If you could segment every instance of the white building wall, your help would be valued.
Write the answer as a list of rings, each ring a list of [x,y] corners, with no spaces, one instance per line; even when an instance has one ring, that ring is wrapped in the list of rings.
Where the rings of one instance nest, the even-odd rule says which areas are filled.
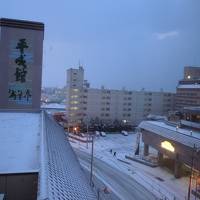
[[[83,83],[84,83],[84,70],[81,68],[77,69],[71,69],[67,71],[67,77],[68,79],[67,84],[68,88],[67,103],[67,117],[70,119],[82,121],[98,118],[107,122],[117,120],[121,121],[125,120],[129,123],[135,125],[142,121],[147,115],[151,114],[162,115],[166,115],[169,110],[173,110],[173,102],[174,96],[170,93],[160,92],[138,91],[116,90],[111,90],[103,88],[99,89],[91,88],[86,88]],[[79,103],[76,105],[71,104],[71,100],[70,96],[77,96],[79,97],[75,100]],[[71,110],[72,106],[74,109],[75,105],[79,109],[75,110]],[[75,78],[74,76],[74,72],[76,73]],[[78,90],[76,92],[73,90]],[[73,113],[73,117],[71,116]]]

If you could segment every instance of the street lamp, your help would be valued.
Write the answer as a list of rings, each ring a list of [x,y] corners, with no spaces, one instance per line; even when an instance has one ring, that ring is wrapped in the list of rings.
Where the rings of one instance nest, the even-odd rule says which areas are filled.
[[[90,186],[93,186],[93,179],[92,181],[93,177],[93,165],[94,151],[94,135],[92,135],[92,143],[91,156],[91,160],[90,173]]]

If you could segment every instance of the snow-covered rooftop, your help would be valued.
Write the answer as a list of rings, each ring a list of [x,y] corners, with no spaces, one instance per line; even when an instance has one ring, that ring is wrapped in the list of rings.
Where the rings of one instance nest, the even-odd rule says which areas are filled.
[[[177,88],[182,89],[191,89],[189,88],[194,89],[200,89],[200,84],[180,84],[180,86],[179,84]]]
[[[51,103],[49,104],[43,104],[42,103],[41,108],[48,109],[58,109],[65,110],[66,106],[65,104]]]
[[[84,173],[81,168],[76,156],[71,147],[67,139],[63,128],[58,125],[51,117],[44,113],[42,117],[43,117],[42,134],[42,143],[43,145],[41,151],[41,165],[40,178],[39,199],[54,199],[77,200],[95,200],[96,198],[88,182]]]
[[[38,172],[39,168],[39,152],[40,130],[40,113],[22,113],[0,112],[0,156],[1,160],[0,165],[0,174],[11,173],[21,173]]]
[[[167,138],[178,142],[190,147],[194,147],[194,143],[198,149],[200,146],[200,132],[192,132],[192,134],[191,136],[191,131],[186,129],[180,128],[176,129],[178,128],[165,124],[164,122],[154,121],[144,121],[139,124],[140,129],[141,128],[144,129],[159,135]]]

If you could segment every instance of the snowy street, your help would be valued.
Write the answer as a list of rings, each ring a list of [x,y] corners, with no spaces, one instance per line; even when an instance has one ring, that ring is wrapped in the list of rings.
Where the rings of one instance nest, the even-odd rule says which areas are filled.
[[[173,174],[167,168],[163,168],[159,167],[154,168],[132,161],[125,158],[125,154],[126,155],[132,156],[135,148],[136,138],[136,134],[129,134],[129,136],[124,136],[120,134],[110,134],[104,137],[95,138],[94,147],[94,156],[99,159],[95,159],[94,164],[94,168],[100,165],[100,160],[106,163],[111,167],[109,171],[115,170],[115,169],[120,171],[124,174],[128,176],[134,183],[135,181],[142,185],[144,188],[152,193],[157,197],[161,199],[178,200],[182,200],[186,199],[188,186],[188,177],[183,177],[179,179],[175,179]],[[72,147],[79,152],[84,152],[91,155],[91,143],[87,149],[87,144],[74,140],[70,139]],[[88,165],[87,162],[88,156],[84,161],[83,153],[78,153],[82,165]],[[150,148],[151,155],[155,156],[156,151]],[[111,190],[116,190],[113,187],[114,183],[110,185],[112,186]],[[140,151],[143,152],[143,146],[141,145]],[[113,152],[116,152],[116,156],[117,157],[113,156]],[[110,183],[107,178],[108,185]],[[112,154],[110,151],[112,148]]]
[[[115,168],[103,161],[97,158],[95,159],[94,160],[94,172],[95,176],[104,182],[112,191],[119,199],[124,200],[154,200],[156,199],[154,195],[150,192],[148,191],[129,176],[126,174]],[[90,155],[84,152],[78,151],[76,151],[78,156],[80,160],[81,165],[82,165],[89,168],[87,169],[90,169]]]

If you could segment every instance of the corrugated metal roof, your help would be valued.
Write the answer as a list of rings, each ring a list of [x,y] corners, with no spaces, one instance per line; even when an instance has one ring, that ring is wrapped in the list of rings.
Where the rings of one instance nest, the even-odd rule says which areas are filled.
[[[43,148],[41,157],[42,159],[41,163],[40,180],[40,185],[39,198],[40,200],[44,199],[67,200],[92,200],[96,199],[96,197],[92,190],[84,173],[81,168],[76,156],[71,147],[65,136],[64,131],[59,125],[55,123],[51,117],[44,113],[44,121],[43,134],[44,136],[42,140],[43,142]]]
[[[183,133],[184,132],[180,132],[170,129],[170,125],[168,128],[168,125],[163,125],[163,122],[156,122],[156,123],[152,121],[144,121],[139,124],[139,127],[146,130],[161,136],[175,141],[183,144],[190,147],[194,147],[194,143],[197,148],[199,148],[200,146],[200,139]]]

